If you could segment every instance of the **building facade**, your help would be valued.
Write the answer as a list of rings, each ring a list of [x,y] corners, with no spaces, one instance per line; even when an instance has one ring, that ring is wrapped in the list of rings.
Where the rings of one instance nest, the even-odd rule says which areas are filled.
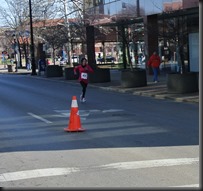
[[[173,36],[180,34],[184,31],[184,38],[187,42],[184,47],[185,61],[189,67],[191,58],[190,54],[192,45],[190,45],[191,39],[196,37],[199,31],[199,0],[122,0],[83,0],[83,19],[86,26],[94,26],[95,52],[96,60],[98,56],[111,56],[115,58],[117,62],[122,62],[123,47],[122,46],[122,39],[120,34],[122,26],[125,26],[126,39],[130,51],[130,55],[134,64],[138,63],[140,55],[145,55],[146,58],[156,49],[165,62],[172,61],[177,61],[177,47],[175,43],[178,40],[169,39],[169,36]],[[81,46],[81,36],[77,36],[78,41],[74,42],[71,42],[72,46],[72,53],[77,55],[83,53]],[[181,28],[179,24],[179,27],[171,28],[168,26],[171,21],[175,24],[180,23],[184,23],[184,28]],[[164,34],[168,34],[167,38]],[[151,24],[153,27],[149,27]]]
[[[123,0],[119,1],[115,0],[107,0],[105,1],[93,1],[90,5],[85,0],[86,9],[83,11],[90,10],[94,15],[94,19],[91,20],[91,25],[93,25],[97,28],[108,31],[111,27],[115,27],[117,31],[122,19],[125,23],[128,32],[128,36],[130,36],[129,45],[133,62],[138,62],[138,56],[143,54],[148,57],[156,50],[162,58],[165,63],[178,61],[177,48],[177,41],[184,40],[184,61],[186,64],[189,71],[190,67],[190,52],[189,47],[193,47],[189,43],[189,36],[193,33],[198,34],[199,30],[199,0],[158,0],[154,1],[150,0]],[[101,53],[105,52],[105,54],[114,56],[122,54],[122,43],[119,39],[118,31],[117,33],[117,41],[111,42],[105,39],[96,39],[95,51]],[[170,23],[172,22],[174,26],[170,29]],[[150,24],[155,27],[150,28]],[[118,57],[117,61],[122,61]],[[184,26],[179,23],[184,23]],[[181,38],[181,33],[184,34]],[[106,36],[109,36],[108,32]],[[164,35],[168,33],[168,36]],[[176,36],[176,38],[172,37]]]

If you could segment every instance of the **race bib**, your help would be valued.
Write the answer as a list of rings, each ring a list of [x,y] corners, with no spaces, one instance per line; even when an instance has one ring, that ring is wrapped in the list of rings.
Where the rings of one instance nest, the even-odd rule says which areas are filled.
[[[87,73],[81,73],[81,79],[87,79],[88,75]]]

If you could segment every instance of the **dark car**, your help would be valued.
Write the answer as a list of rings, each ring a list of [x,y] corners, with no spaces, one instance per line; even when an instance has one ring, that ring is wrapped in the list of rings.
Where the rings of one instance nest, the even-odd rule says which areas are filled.
[[[114,62],[115,60],[115,58],[111,56],[106,56],[105,62]],[[104,62],[104,58],[98,58],[97,61],[100,62]]]

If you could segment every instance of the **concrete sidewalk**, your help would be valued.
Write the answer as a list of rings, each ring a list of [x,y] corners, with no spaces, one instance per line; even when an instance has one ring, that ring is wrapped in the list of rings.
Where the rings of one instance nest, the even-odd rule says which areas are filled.
[[[142,87],[130,88],[125,88],[121,87],[120,82],[121,76],[121,72],[117,70],[111,70],[111,82],[104,83],[90,84],[90,85],[94,86],[98,86],[99,88],[111,91],[115,91],[123,93],[130,93],[134,95],[148,96],[153,97],[159,99],[170,99],[178,102],[182,102],[199,103],[199,92],[182,94],[176,94],[168,93],[167,90],[166,82],[167,78],[167,74],[160,74],[158,78],[159,78],[159,82],[154,84],[153,79],[153,75],[151,75],[147,74],[147,86]]]
[[[90,83],[89,86],[96,87],[106,90],[110,91],[114,91],[124,93],[130,93],[134,95],[147,96],[153,97],[159,99],[168,99],[173,100],[178,102],[182,102],[199,103],[199,92],[182,94],[176,94],[168,93],[167,91],[166,82],[167,78],[167,74],[162,74],[162,72],[159,76],[159,82],[154,84],[153,80],[153,76],[148,74],[147,75],[147,86],[143,87],[129,88],[125,88],[121,87],[121,81],[120,83],[121,76],[121,72],[118,70],[111,70],[111,82],[99,83]],[[31,75],[31,71],[27,71],[27,69],[18,69],[18,72],[8,72],[8,70],[6,67],[5,69],[3,65],[0,65],[0,75],[1,73],[8,74],[18,74]],[[78,81],[76,80],[67,80],[66,81],[64,77],[54,77],[50,78],[47,78],[53,80],[58,80],[63,81],[69,83],[78,83]],[[42,76],[32,76],[35,77],[43,78],[47,79],[46,77]]]

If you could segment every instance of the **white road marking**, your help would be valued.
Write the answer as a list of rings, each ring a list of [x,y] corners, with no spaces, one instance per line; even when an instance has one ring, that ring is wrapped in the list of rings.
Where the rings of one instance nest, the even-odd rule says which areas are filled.
[[[191,187],[199,187],[199,184],[193,184],[189,185],[186,185],[174,186],[171,187],[186,187],[184,188]]]
[[[93,166],[92,169],[98,168],[96,169],[98,170],[112,169],[125,170],[139,169],[146,168],[161,167],[170,166],[183,165],[198,164],[199,160],[199,158],[178,158],[174,159],[165,159],[155,160],[137,161],[123,162],[107,164],[108,165]],[[12,172],[0,174],[0,182],[15,181],[25,179],[35,178],[52,176],[65,175],[72,173],[91,169],[91,167],[86,168],[84,167],[82,168],[53,168],[41,169],[29,170],[14,172]],[[190,187],[194,187],[193,186],[197,187],[199,185],[197,184],[193,184],[195,185],[190,185]],[[187,185],[183,186],[179,186],[182,187],[187,187]]]
[[[78,112],[79,110],[79,115],[83,117],[86,117],[90,115],[90,114],[99,113],[99,112],[104,113],[108,113],[113,112],[111,113],[116,112],[121,112],[125,111],[121,109],[116,109],[100,110],[95,110],[97,109],[93,110],[95,109],[91,110],[80,110],[79,108]],[[58,113],[59,113],[64,117],[69,117],[70,115],[70,110],[53,110]]]
[[[29,115],[44,122],[49,124],[52,123],[52,122],[41,117],[32,113],[28,113],[28,115]]]
[[[51,176],[65,175],[79,171],[79,169],[77,168],[48,168],[46,169],[42,169],[30,170],[14,172],[0,174],[0,182],[15,181],[25,179],[37,178]]]
[[[70,117],[70,112],[72,111],[68,110],[53,110],[56,112],[61,114],[59,115],[63,115],[60,117]],[[89,111],[87,110],[88,111],[81,110],[77,110],[79,111],[79,115],[82,117],[86,117],[89,116]]]
[[[91,113],[94,113],[101,112],[101,110],[94,109],[93,111],[93,109],[88,111]]]
[[[86,120],[89,115],[90,117],[90,114],[98,113],[101,112],[99,113],[103,113],[118,112],[123,111],[125,110],[117,109],[102,110],[98,110],[94,109],[96,110],[78,110],[79,112],[79,114],[81,118],[81,120]],[[72,111],[68,110],[53,110],[56,112],[61,114],[57,115],[55,115],[53,116],[60,117],[70,117],[70,112]]]
[[[176,159],[169,159],[153,160],[139,161],[123,162],[119,163],[115,163],[104,165],[103,165],[100,167],[107,168],[112,168],[120,170],[134,169],[149,168],[157,167],[168,166],[182,165],[195,164],[199,162],[199,158],[178,158]]]
[[[115,112],[120,112],[125,110],[119,109],[110,109],[108,110],[102,110],[102,113],[106,113]]]

